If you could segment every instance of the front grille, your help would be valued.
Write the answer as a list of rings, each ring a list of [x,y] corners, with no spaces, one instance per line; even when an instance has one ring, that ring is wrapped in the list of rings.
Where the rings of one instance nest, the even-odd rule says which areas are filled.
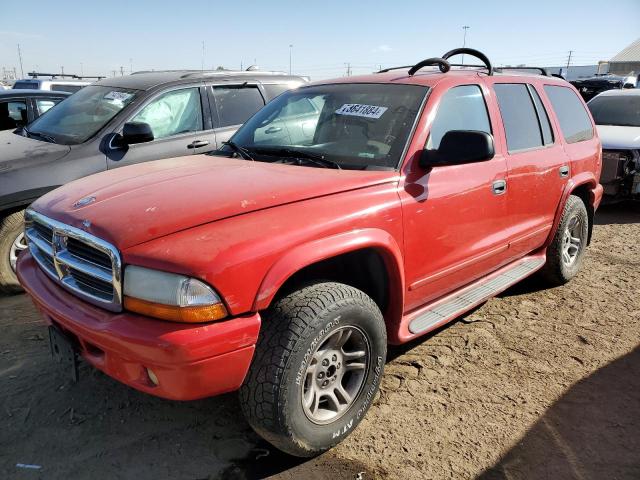
[[[42,269],[55,281],[84,300],[112,311],[122,310],[121,289],[121,263],[119,253],[112,245],[86,232],[54,220],[28,209],[25,215],[25,232],[31,254]]]

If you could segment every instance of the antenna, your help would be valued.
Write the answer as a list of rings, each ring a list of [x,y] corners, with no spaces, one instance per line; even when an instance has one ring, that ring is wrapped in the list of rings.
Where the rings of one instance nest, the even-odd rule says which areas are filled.
[[[20,44],[17,44],[18,53],[20,66],[21,72],[21,77],[24,77],[23,67],[23,63],[21,53]]]

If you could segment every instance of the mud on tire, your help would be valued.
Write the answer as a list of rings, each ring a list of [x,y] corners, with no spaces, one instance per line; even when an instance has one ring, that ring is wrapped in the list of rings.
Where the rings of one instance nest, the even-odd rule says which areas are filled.
[[[277,301],[263,316],[263,322],[253,361],[240,392],[240,402],[246,419],[256,432],[279,449],[292,455],[306,457],[317,455],[342,441],[361,421],[377,393],[383,372],[387,349],[385,323],[378,306],[362,291],[340,283],[316,283],[300,289]]]

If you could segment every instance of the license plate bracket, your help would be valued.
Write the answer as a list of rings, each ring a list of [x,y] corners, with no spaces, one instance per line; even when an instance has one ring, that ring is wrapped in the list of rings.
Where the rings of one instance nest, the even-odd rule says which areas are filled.
[[[79,378],[78,371],[78,355],[76,349],[72,340],[56,327],[50,325],[49,330],[50,349],[53,360],[70,370],[72,381],[77,382]]]

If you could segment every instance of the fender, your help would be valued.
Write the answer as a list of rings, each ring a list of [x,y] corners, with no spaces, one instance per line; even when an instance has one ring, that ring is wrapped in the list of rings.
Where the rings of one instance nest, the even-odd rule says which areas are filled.
[[[323,260],[342,254],[365,248],[374,248],[381,254],[388,272],[389,280],[389,308],[385,315],[388,324],[398,325],[402,316],[402,307],[404,300],[405,284],[402,253],[394,237],[384,230],[372,228],[356,230],[327,237],[302,244],[290,250],[276,261],[267,272],[260,286],[254,302],[254,311],[263,310],[269,306],[280,287],[295,273],[303,268]],[[390,330],[389,335],[396,335]]]
[[[542,248],[547,248],[553,240],[559,225],[563,209],[569,196],[579,187],[585,185],[589,185],[591,207],[595,211],[598,207],[602,198],[603,187],[598,182],[595,176],[592,172],[581,172],[581,173],[569,179],[565,187],[559,203],[557,207],[552,228],[546,241]]]

